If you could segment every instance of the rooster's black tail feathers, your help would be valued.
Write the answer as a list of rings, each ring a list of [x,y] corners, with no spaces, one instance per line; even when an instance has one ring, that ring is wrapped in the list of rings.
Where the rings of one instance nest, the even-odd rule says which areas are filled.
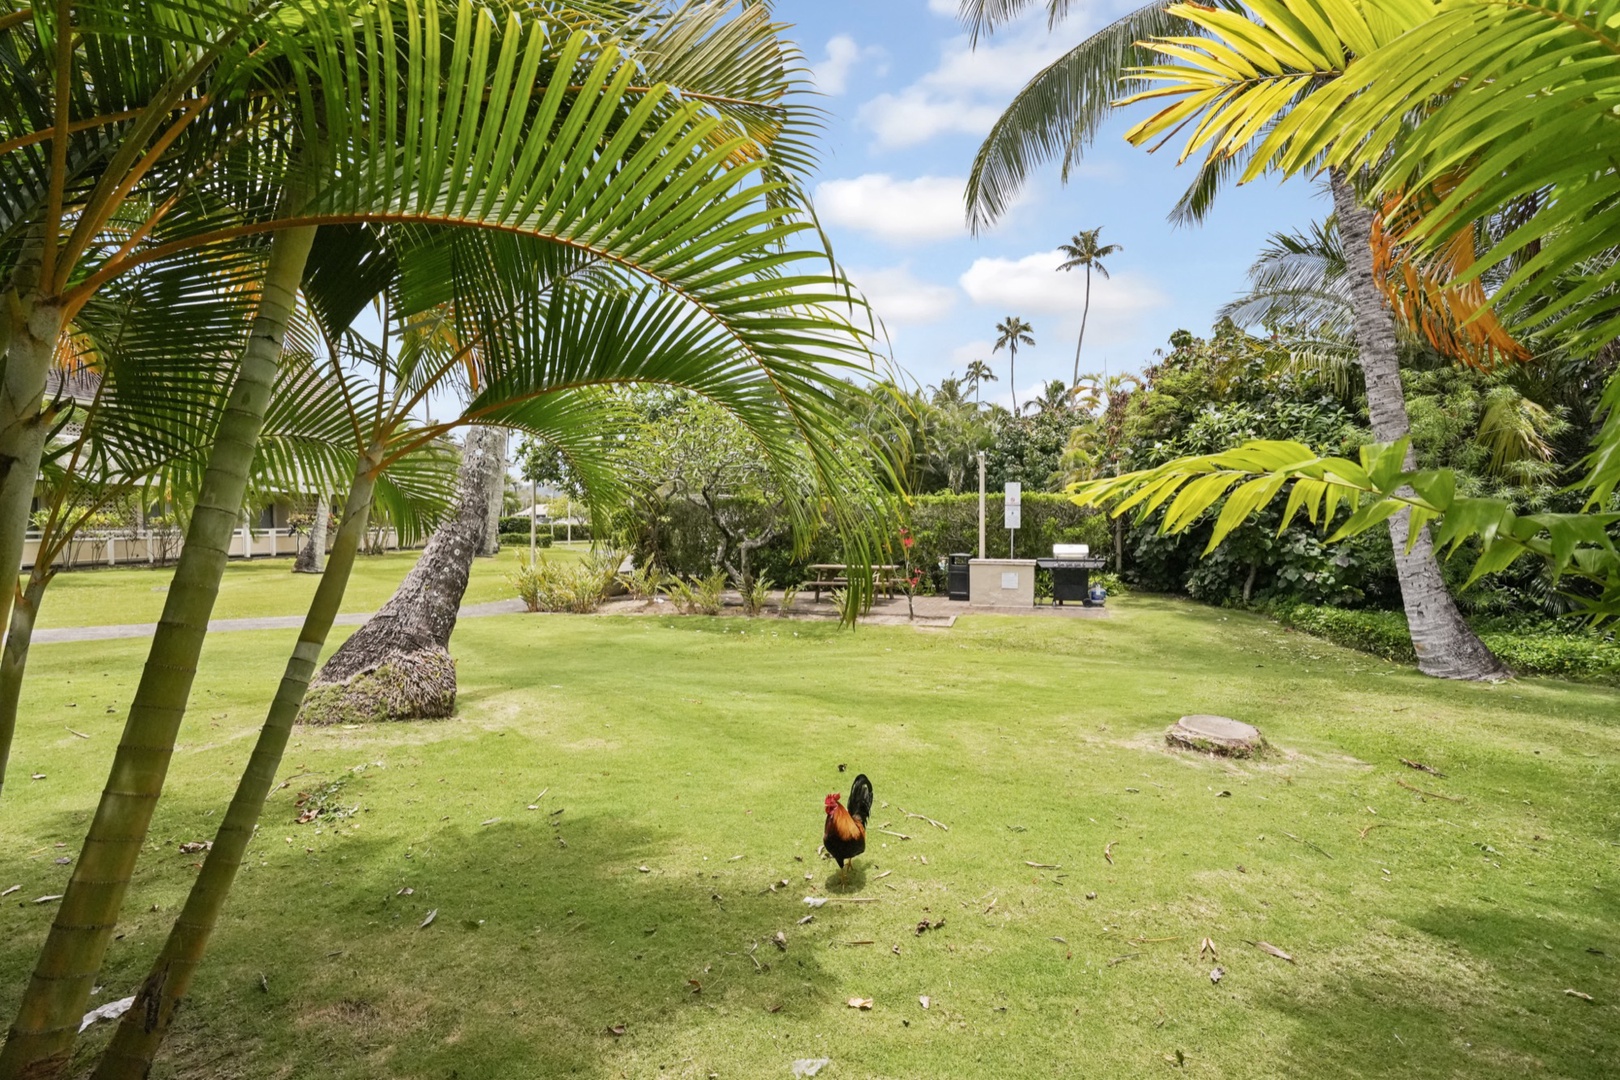
[[[859,774],[853,782],[849,797],[848,812],[864,825],[867,821],[873,804],[873,788],[865,774]]]

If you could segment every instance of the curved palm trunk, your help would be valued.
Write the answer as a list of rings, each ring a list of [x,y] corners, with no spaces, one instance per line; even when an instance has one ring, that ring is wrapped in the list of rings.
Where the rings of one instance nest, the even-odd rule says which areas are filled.
[[[272,243],[259,309],[211,451],[208,466],[169,593],[106,786],[58,912],[0,1056],[0,1079],[11,1080],[57,1076],[65,1065],[109,941],[165,779],[240,512],[249,473],[280,362],[283,339],[315,230],[304,228],[280,232]]]
[[[301,719],[307,723],[364,722],[447,717],[455,710],[456,670],[447,648],[469,579],[471,567],[489,523],[490,491],[504,467],[496,431],[476,427],[467,437],[457,481],[458,490],[455,514],[436,529],[423,553],[392,598],[332,655],[311,686]]]
[[[201,961],[259,821],[320,654],[338,611],[359,549],[366,532],[381,450],[375,447],[359,464],[327,565],[237,791],[167,941],[97,1067],[93,1080],[142,1080],[147,1076]]]
[[[1377,287],[1372,252],[1372,216],[1342,172],[1334,169],[1331,179],[1334,202],[1349,267],[1358,355],[1367,390],[1369,412],[1376,438],[1389,443],[1410,433],[1399,369],[1394,318]],[[1409,512],[1403,511],[1388,522],[1405,612],[1421,672],[1431,676],[1458,679],[1494,679],[1512,675],[1468,627],[1445,586],[1428,528],[1422,529],[1410,547]],[[1415,467],[1415,457],[1409,449],[1406,468]]]
[[[14,737],[20,694],[33,632],[39,608],[50,577],[49,570],[36,566],[21,594],[15,600],[3,651],[0,655],[0,794],[3,790],[10,750]]]
[[[1082,318],[1082,324],[1079,331],[1073,376],[1070,387],[1078,386],[1080,359],[1084,336],[1089,313],[1089,306],[1091,279],[1091,268],[1088,264],[1086,268],[1085,291],[1085,297]]]

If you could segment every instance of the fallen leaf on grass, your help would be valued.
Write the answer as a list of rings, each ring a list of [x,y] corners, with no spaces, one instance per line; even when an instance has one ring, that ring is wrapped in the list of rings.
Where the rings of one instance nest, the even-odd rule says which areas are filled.
[[[69,727],[65,729],[78,738],[84,739],[88,739],[92,736],[76,730]]]
[[[1216,966],[1210,973],[1210,978],[1213,983],[1218,984],[1226,972],[1222,967]]]
[[[784,932],[778,931],[771,940],[781,951],[786,951],[788,944],[787,939]]]
[[[1215,798],[1229,798],[1233,794],[1228,790],[1222,790],[1216,794]]]
[[[874,875],[873,880],[880,880],[891,875],[893,871],[891,870],[886,870],[876,875]]]
[[[62,856],[53,861],[55,865],[62,866],[71,865],[72,861],[72,858],[67,856]]]
[[[33,903],[38,904],[42,904],[62,899],[64,894],[52,894],[36,898]]]
[[[817,1059],[797,1059],[792,1064],[793,1077],[814,1077],[825,1067],[831,1063],[830,1058],[819,1058]]]
[[[1199,957],[1203,956],[1206,952],[1212,957],[1218,957],[1217,949],[1211,938],[1206,936],[1200,941]]]
[[[40,773],[33,773],[30,778],[33,780],[42,780],[47,778],[46,774]]]
[[[1105,845],[1104,856],[1109,865],[1113,865],[1112,853],[1112,849],[1118,841],[1110,841]]]
[[[921,995],[918,1000],[921,1007],[925,1010],[929,1009],[931,1004],[931,998],[926,995]]]
[[[847,1003],[849,1007],[861,1010],[871,1010],[874,1004],[874,1000],[870,998],[851,997]]]
[[[1587,1002],[1593,1002],[1594,998],[1590,995],[1573,989],[1565,989],[1564,994],[1574,997]]]
[[[10,887],[0,893],[0,898],[3,898],[21,890],[22,886],[19,884]]]
[[[1060,936],[1053,936],[1048,939],[1056,942],[1067,945],[1066,939]]]
[[[687,984],[691,989],[691,994],[701,994],[702,985],[700,981],[693,979],[688,979]]]
[[[892,953],[897,956],[901,955],[901,949],[899,945],[895,945],[890,948]]]
[[[420,925],[418,929],[426,928],[434,922],[438,914],[438,908],[430,910]]]
[[[1114,966],[1137,956],[1140,954],[1132,953],[1119,956],[1113,958],[1108,961],[1108,966]]]
[[[814,920],[814,916],[813,914],[807,915],[798,920],[796,925],[806,925],[810,923]]]
[[[1295,958],[1286,952],[1267,942],[1262,941],[1252,943],[1262,951],[1292,964],[1296,963]]]
[[[781,1012],[784,1007],[782,1003],[776,1003],[766,1007],[767,1014],[775,1014]]]
[[[620,1037],[624,1035],[627,1029],[625,1025],[612,1025],[605,1029],[604,1034],[610,1035],[614,1037]]]
[[[1026,860],[1025,865],[1033,868],[1042,869],[1052,869],[1054,870],[1061,869],[1061,866],[1057,864],[1048,864],[1030,861]]]
[[[501,821],[501,818],[497,817],[492,817],[481,822],[480,826],[487,826],[492,825]]]
[[[203,852],[210,851],[212,847],[212,841],[201,840],[181,843],[178,849],[181,854],[192,854]]]
[[[638,872],[645,873],[652,873],[651,869],[645,865],[641,865],[637,867]]]
[[[409,896],[414,894],[414,888],[406,886],[401,888],[396,892],[396,896]]]
[[[1403,764],[1410,768],[1427,773],[1434,776],[1444,778],[1445,774],[1427,764],[1403,758],[1398,758]]]

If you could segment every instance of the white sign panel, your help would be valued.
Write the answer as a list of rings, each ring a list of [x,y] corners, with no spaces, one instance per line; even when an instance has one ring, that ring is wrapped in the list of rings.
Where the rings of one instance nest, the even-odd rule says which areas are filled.
[[[1021,528],[1021,483],[1015,482],[1007,482],[1004,488],[1004,527],[1010,530]]]
[[[1019,574],[1015,571],[1011,572],[1003,572],[1001,576],[1001,588],[1006,591],[1012,591],[1018,589],[1019,585]]]

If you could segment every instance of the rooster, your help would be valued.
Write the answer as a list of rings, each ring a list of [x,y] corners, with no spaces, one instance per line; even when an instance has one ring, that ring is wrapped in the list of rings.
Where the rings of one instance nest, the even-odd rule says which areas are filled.
[[[840,804],[841,795],[835,792],[825,797],[825,820],[823,844],[826,850],[837,862],[842,873],[847,877],[847,864],[864,852],[866,827],[873,801],[873,788],[867,777],[862,773],[853,780],[847,809]]]

